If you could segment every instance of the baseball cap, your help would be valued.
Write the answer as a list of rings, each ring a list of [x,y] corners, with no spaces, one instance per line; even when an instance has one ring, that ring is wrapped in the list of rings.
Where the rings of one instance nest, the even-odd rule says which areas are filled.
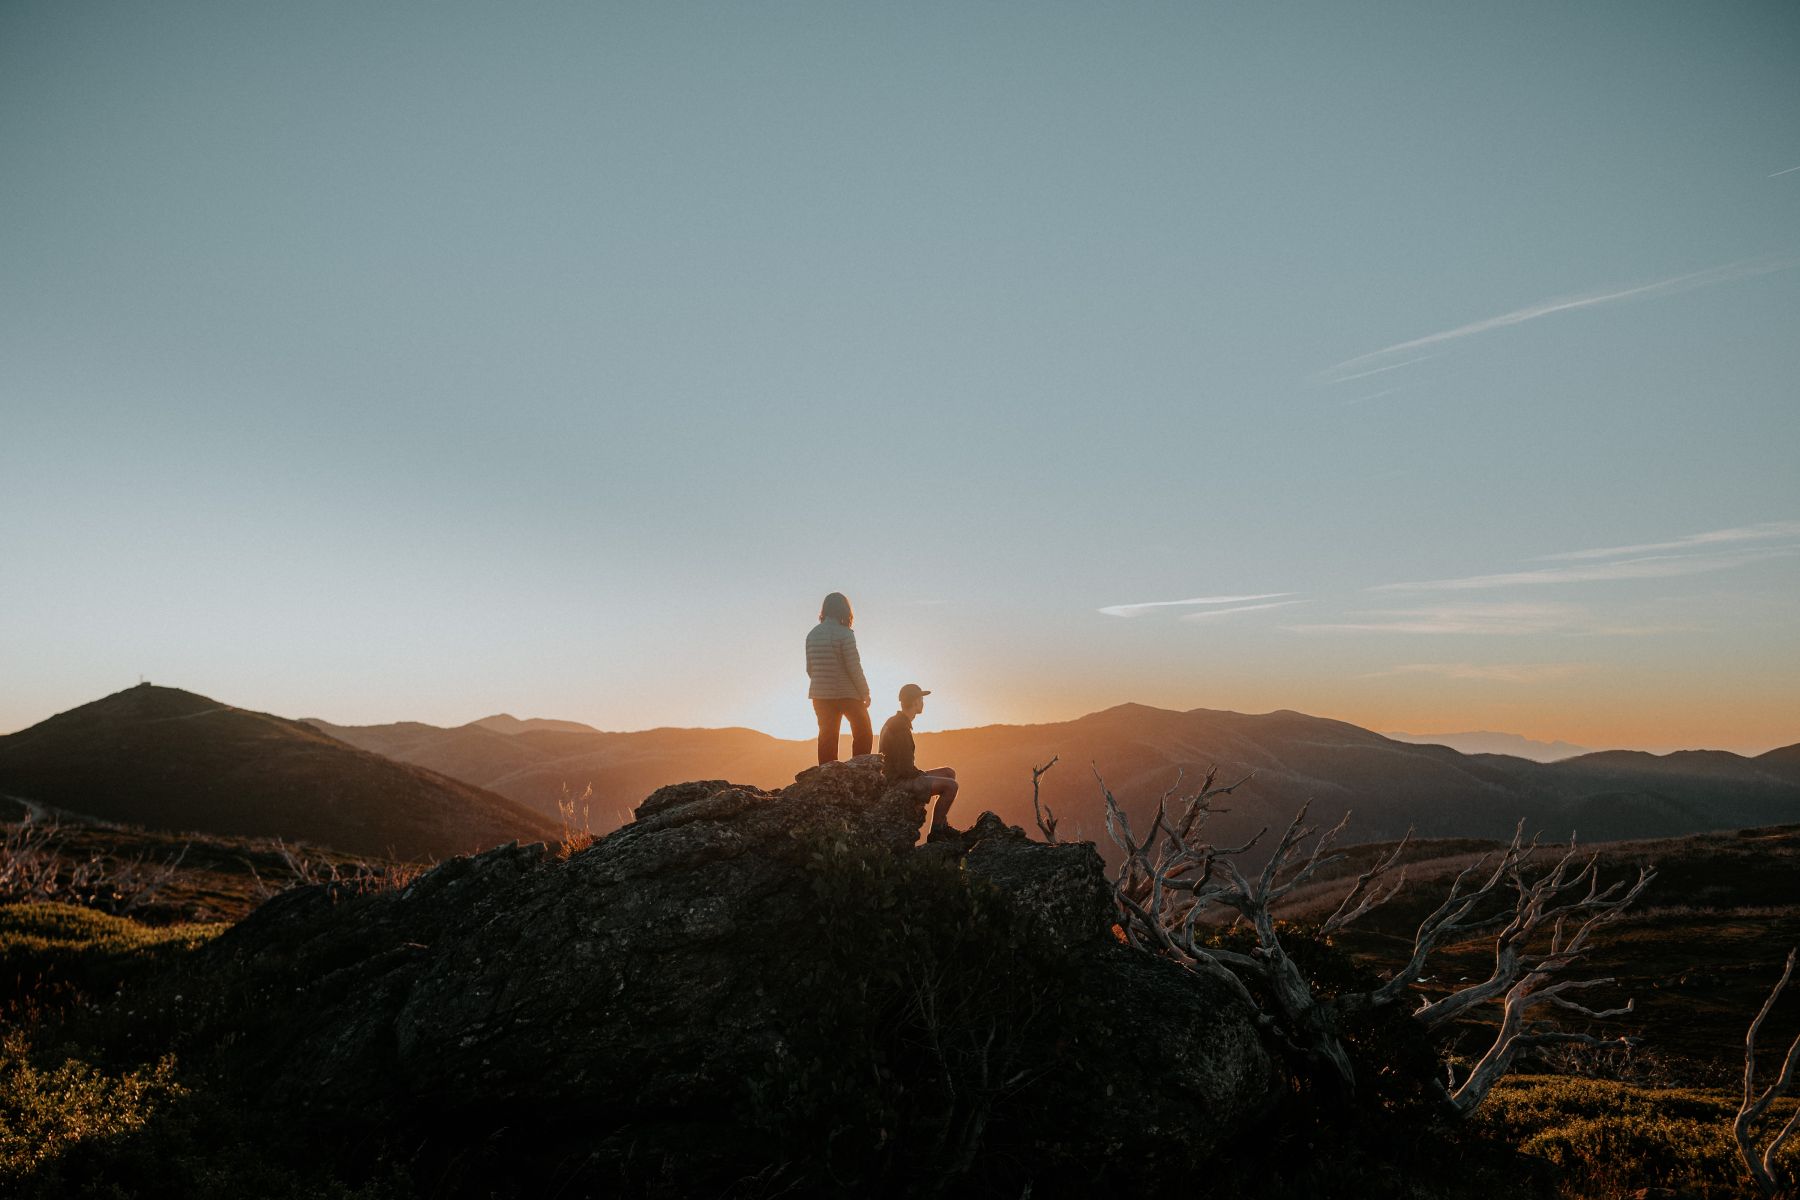
[[[908,683],[899,690],[899,700],[902,705],[912,700],[932,694],[929,690],[923,689],[915,683]]]

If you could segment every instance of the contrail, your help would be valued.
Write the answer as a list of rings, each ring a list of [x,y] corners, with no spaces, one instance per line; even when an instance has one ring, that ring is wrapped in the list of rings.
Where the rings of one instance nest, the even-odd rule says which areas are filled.
[[[1276,608],[1305,603],[1305,600],[1283,600],[1267,603],[1252,604],[1218,609],[1210,609],[1184,614],[1177,619],[1184,621],[1194,621],[1216,617],[1228,614]]]
[[[1329,372],[1321,373],[1320,383],[1341,383],[1395,370],[1429,360],[1433,356],[1423,355],[1386,366],[1381,366],[1347,375],[1333,378],[1324,378]]]
[[[1121,617],[1134,617],[1149,609],[1180,606],[1217,605],[1237,604],[1252,601],[1277,599],[1294,593],[1270,593],[1266,594],[1202,597],[1177,600],[1146,602],[1106,606],[1096,610],[1102,614]]]
[[[1734,263],[1677,276],[1630,288],[1550,300],[1432,334],[1399,343],[1338,363],[1321,373],[1326,375],[1376,361],[1386,356],[1422,348],[1563,312],[1630,299],[1664,295],[1789,269],[1800,264],[1800,258],[1787,256]]]
[[[1800,165],[1797,165],[1771,174],[1766,178],[1774,178],[1798,171],[1800,171]]]

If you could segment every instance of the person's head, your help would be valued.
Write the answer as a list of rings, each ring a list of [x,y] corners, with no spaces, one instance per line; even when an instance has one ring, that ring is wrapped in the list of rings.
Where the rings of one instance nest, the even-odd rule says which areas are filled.
[[[854,617],[851,605],[846,596],[839,592],[833,592],[824,597],[819,615],[819,621],[834,620],[847,627],[853,626]]]
[[[910,716],[916,716],[924,710],[924,697],[931,693],[913,683],[908,683],[899,690],[899,700],[901,711]]]

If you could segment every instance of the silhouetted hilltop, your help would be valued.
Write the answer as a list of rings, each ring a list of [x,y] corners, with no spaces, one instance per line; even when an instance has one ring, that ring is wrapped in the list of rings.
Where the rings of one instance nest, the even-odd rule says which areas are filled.
[[[1443,745],[1400,742],[1351,724],[1285,709],[1259,715],[1201,708],[1183,712],[1127,703],[1061,723],[986,726],[933,733],[926,721],[917,736],[920,764],[956,766],[969,804],[991,808],[1009,823],[1031,826],[1030,769],[1060,755],[1060,765],[1042,779],[1043,795],[1063,820],[1063,833],[1105,840],[1095,767],[1129,810],[1143,813],[1182,771],[1190,786],[1215,764],[1223,781],[1253,775],[1216,820],[1221,838],[1243,838],[1266,824],[1284,824],[1302,803],[1313,802],[1313,817],[1331,819],[1354,809],[1357,837],[1395,838],[1411,827],[1428,836],[1502,836],[1523,817],[1535,828],[1592,839],[1661,836],[1800,820],[1800,754],[1783,760],[1781,750],[1753,759],[1715,750],[1663,756],[1609,751],[1547,764],[1499,754],[1464,754]],[[552,815],[560,796],[593,787],[592,827],[602,831],[623,823],[633,798],[679,778],[727,777],[774,787],[813,761],[813,744],[740,729],[661,729],[638,732],[527,732],[504,737],[478,725],[447,729],[408,723],[382,726],[319,726],[345,741],[469,781]]]
[[[624,733],[598,731],[566,722],[519,722],[520,730],[494,729],[492,718],[448,729],[408,722],[368,726],[340,726],[314,718],[309,722],[332,736],[360,748],[433,770],[501,794],[548,816],[556,816],[558,801],[592,786],[591,815],[595,831],[606,831],[626,822],[637,799],[674,780],[698,778],[734,778],[767,787],[778,786],[813,761],[812,742],[786,741],[749,729],[664,728]]]
[[[1753,760],[1772,773],[1788,780],[1800,783],[1800,743],[1775,749],[1758,756]]]
[[[577,722],[534,718],[522,720],[509,714],[498,714],[477,720],[473,724],[502,734],[513,735],[531,732],[560,732],[591,733],[600,732],[591,726]]]
[[[1553,762],[1592,752],[1586,748],[1563,741],[1545,742],[1527,738],[1517,734],[1491,731],[1474,731],[1433,734],[1387,731],[1382,735],[1394,740],[1416,744],[1431,744],[1447,746],[1464,754],[1503,754],[1539,762]]]
[[[347,745],[302,722],[240,709],[178,689],[143,684],[66,712],[0,740],[0,792],[96,818],[166,830],[195,830],[225,835],[298,838],[345,851],[410,858],[438,858],[515,839],[547,837],[554,827],[542,815],[467,783]]]

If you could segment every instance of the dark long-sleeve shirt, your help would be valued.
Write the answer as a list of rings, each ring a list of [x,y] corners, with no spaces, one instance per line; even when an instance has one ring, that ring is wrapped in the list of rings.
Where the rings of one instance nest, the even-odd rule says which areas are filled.
[[[917,777],[922,773],[915,764],[915,745],[912,730],[912,717],[904,712],[897,712],[885,722],[880,735],[879,750],[884,759],[883,772],[890,781],[901,781]]]

